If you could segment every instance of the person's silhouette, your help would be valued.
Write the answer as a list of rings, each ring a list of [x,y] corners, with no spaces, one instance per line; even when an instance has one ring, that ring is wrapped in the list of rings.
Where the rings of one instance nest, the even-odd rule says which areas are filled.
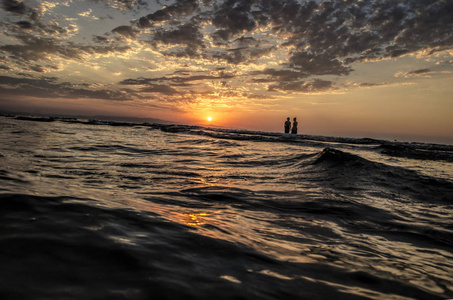
[[[293,134],[297,134],[297,128],[298,122],[296,121],[296,117],[294,117],[293,122],[293,124],[291,132]]]
[[[285,133],[289,133],[291,126],[290,118],[288,117],[284,125],[284,131]]]

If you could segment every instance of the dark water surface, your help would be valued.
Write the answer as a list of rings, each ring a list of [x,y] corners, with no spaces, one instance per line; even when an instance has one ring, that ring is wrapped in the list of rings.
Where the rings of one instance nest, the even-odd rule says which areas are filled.
[[[171,125],[127,124],[68,119],[19,119],[0,116],[0,299],[442,299],[453,298],[453,146],[389,142],[366,139],[328,138]]]

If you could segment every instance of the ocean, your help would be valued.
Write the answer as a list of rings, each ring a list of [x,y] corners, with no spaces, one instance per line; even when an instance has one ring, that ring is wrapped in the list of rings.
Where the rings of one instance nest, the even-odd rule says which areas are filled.
[[[63,118],[0,116],[0,299],[435,299],[453,298],[453,146],[368,139],[340,138],[224,129],[182,125],[142,124]]]

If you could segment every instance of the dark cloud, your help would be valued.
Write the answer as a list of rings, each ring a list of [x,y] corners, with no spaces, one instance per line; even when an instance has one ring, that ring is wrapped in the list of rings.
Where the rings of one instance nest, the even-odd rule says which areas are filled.
[[[226,30],[218,30],[212,34],[212,36],[216,45],[229,44],[227,43],[230,37],[230,33]]]
[[[15,23],[21,28],[24,29],[31,29],[33,28],[33,24],[31,22],[27,21],[20,21],[18,22]]]
[[[430,69],[424,68],[425,69],[420,69],[409,72],[406,74],[414,74],[418,75],[419,74],[430,73],[431,71]]]
[[[167,96],[184,96],[185,99],[195,99],[197,95],[209,96],[213,93],[208,91],[211,89],[207,87],[206,82],[219,82],[221,86],[227,84],[225,80],[233,78],[235,75],[227,73],[223,68],[209,72],[193,72],[181,70],[175,72],[169,76],[150,78],[144,78],[142,77],[134,79],[125,79],[118,83],[121,85],[140,86],[138,91],[141,93],[158,93]],[[175,99],[171,100],[166,99],[169,101],[180,101]],[[198,91],[201,87],[204,92]],[[190,88],[197,86],[196,90]]]
[[[161,30],[157,31],[154,35],[154,41],[159,42],[165,44],[181,44],[186,46],[191,49],[195,49],[203,46],[203,36],[199,29],[196,25],[191,23],[187,23],[180,26],[173,30]]]
[[[97,36],[93,36],[93,41],[97,43],[104,43],[108,42],[108,38],[103,36],[99,36],[95,35]]]
[[[355,84],[355,86],[363,87],[367,88],[371,87],[375,87],[388,85],[388,83],[357,83],[359,84]]]
[[[143,28],[147,28],[153,26],[155,22],[168,21],[173,19],[177,19],[178,17],[185,16],[189,15],[195,12],[199,7],[197,0],[178,0],[172,5],[166,6],[162,9],[155,12],[139,19],[137,23],[139,27]]]
[[[249,55],[253,60],[255,59],[262,58],[260,57],[265,56],[273,52],[276,48],[277,47],[272,46],[270,47],[253,48],[249,51]]]
[[[306,77],[310,74],[307,73],[294,71],[295,70],[282,70],[270,69],[266,69],[262,71],[255,71],[251,73],[251,74],[253,78],[252,82],[259,82],[266,83],[278,81],[281,82],[288,82],[296,80],[302,78]],[[258,77],[262,77],[263,74],[266,77],[262,78],[256,78]]]
[[[267,26],[271,24],[273,31],[280,33],[290,32],[294,33],[303,32],[303,30],[309,26],[308,21],[312,14],[318,7],[315,1],[305,1],[301,6],[297,1],[285,0],[281,1],[277,0],[269,0],[265,1],[260,1],[259,4],[260,9],[253,14],[262,26]]]
[[[230,0],[214,3],[209,0],[203,10],[199,9],[199,2],[192,0],[178,0],[173,4],[165,7],[136,21],[134,26],[143,30],[160,24],[151,34],[152,44],[158,52],[161,44],[179,46],[160,50],[162,54],[180,57],[203,58],[209,57],[235,65],[252,62],[275,51],[279,47],[288,47],[292,50],[282,66],[284,70],[292,70],[300,74],[293,73],[295,79],[303,77],[326,75],[348,75],[352,71],[351,62],[398,57],[421,50],[439,51],[453,47],[453,23],[451,17],[453,10],[453,2],[441,0],[409,0],[395,1],[391,0],[363,1],[350,0],[336,1],[256,0]],[[270,45],[259,40],[255,30],[270,30],[273,35],[285,37],[281,45]],[[210,49],[206,46],[212,42],[207,40],[200,26],[205,23],[213,25],[214,29],[211,34],[214,44],[226,49]],[[135,34],[130,26],[121,26],[121,31],[117,28],[117,32],[131,37]]]
[[[34,66],[30,66],[30,69],[36,72],[43,73],[41,72],[45,72],[46,69],[42,66],[38,65],[32,65]]]
[[[405,48],[400,48],[400,46],[395,46],[393,45],[386,48],[387,55],[393,58],[395,57],[399,57],[406,54],[410,53],[410,50]]]
[[[426,68],[422,69],[420,69],[411,71],[409,72],[403,73],[401,72],[394,75],[397,77],[411,77],[428,76],[432,74],[433,72],[433,70]]]
[[[161,81],[157,78],[138,78],[136,79],[127,79],[123,80],[118,84],[127,85],[146,85],[152,83],[150,82],[154,82]]]
[[[308,74],[313,75],[348,75],[352,68],[346,66],[336,58],[333,57],[327,54],[318,54],[318,55],[305,52],[297,52],[290,57],[289,62],[289,67],[296,69]]]
[[[240,48],[257,47],[259,47],[262,42],[253,37],[249,37],[243,36],[234,40],[233,39],[233,44],[238,46],[236,47]]]
[[[42,17],[42,13],[37,9],[26,6],[24,1],[12,0],[1,0],[1,6],[5,11],[10,12],[14,14],[29,18],[29,20],[36,22]],[[31,28],[31,24],[27,21],[20,21],[16,23],[16,24],[23,28],[27,29]]]
[[[171,19],[171,15],[170,14],[167,10],[159,10],[154,13],[140,18],[138,21],[138,26],[144,28],[151,27],[152,25],[151,21],[152,22],[166,21]]]
[[[63,48],[55,43],[55,40],[51,38],[38,38],[31,36],[20,36],[19,38],[22,40],[23,44],[18,44],[6,45],[0,46],[0,50],[2,50],[10,53],[11,57],[19,61],[36,61],[46,59],[46,54],[56,54],[60,52],[64,54],[65,57],[69,58],[74,58],[78,57],[79,53],[75,50],[68,47]]]
[[[260,47],[258,42],[255,39],[253,43],[252,40],[249,40],[250,46],[247,46],[247,43],[242,42],[238,43],[244,46],[238,48],[228,49],[224,51],[219,51],[212,53],[212,58],[219,60],[223,60],[231,64],[237,64],[253,62],[254,61],[273,52],[276,48],[275,46],[267,47]]]
[[[324,1],[320,3],[313,1],[306,1],[301,4],[294,1],[260,1],[260,22],[266,25],[271,25],[274,31],[286,34],[288,38],[284,45],[296,47],[289,59],[289,66],[302,71],[308,71],[314,75],[325,74],[345,75],[349,73],[350,69],[347,65],[355,61],[370,59],[380,59],[388,57],[397,57],[420,50],[440,47],[444,49],[453,45],[452,21],[453,5],[452,1],[418,1],[414,0],[398,1],[383,0],[379,1]]]
[[[172,76],[164,77],[148,78],[126,79],[118,83],[120,84],[125,85],[154,85],[155,82],[166,83],[171,85],[192,83],[201,81],[212,80],[221,80],[230,79],[234,77],[234,75],[222,71],[217,75],[210,75],[212,74],[204,75],[191,75],[191,73],[185,73],[189,76]],[[183,74],[181,70],[178,74]]]
[[[287,36],[282,46],[293,48],[283,69],[278,75],[276,70],[253,79],[256,82],[270,82],[274,80],[283,81],[282,85],[276,84],[272,89],[305,91],[325,87],[319,82],[299,84],[298,79],[311,76],[330,75],[348,75],[352,70],[350,64],[357,61],[398,57],[421,50],[449,49],[453,47],[453,2],[440,0],[425,1],[417,0],[394,1],[390,0],[370,1],[308,1],[300,2],[293,0],[227,0],[220,4],[212,6],[211,14],[207,14],[216,30],[211,34],[218,45],[236,45],[226,50],[211,52],[205,49],[203,55],[234,64],[251,62],[276,50],[277,46],[260,47],[260,41],[251,36],[245,37],[246,32],[253,35],[254,29],[271,27],[275,33]],[[181,37],[182,33],[176,30],[165,33],[158,32],[155,39],[167,43],[189,40]],[[170,14],[163,10],[148,16],[147,20],[166,21],[170,19]],[[192,48],[203,43],[197,27],[192,27],[192,39],[197,42]]]
[[[140,31],[136,29],[135,29],[131,26],[119,26],[112,30],[112,32],[117,33],[123,36],[130,38],[135,38],[136,34]]]
[[[104,89],[95,89],[81,85],[80,86],[72,84],[68,82],[58,83],[58,79],[56,77],[24,78],[19,78],[7,76],[0,76],[0,94],[5,97],[10,96],[26,96],[48,98],[91,98],[109,100],[130,100],[132,97],[137,96],[133,91],[124,89],[120,90]]]
[[[80,59],[83,54],[106,54],[114,52],[124,52],[130,49],[128,46],[122,46],[110,44],[108,45],[98,46],[82,45],[69,42],[62,42],[54,38],[44,38],[36,37],[26,34],[28,35],[16,35],[16,37],[22,41],[22,44],[12,44],[0,46],[0,50],[9,53],[11,58],[21,63],[35,62],[42,60],[49,60],[49,55],[57,55],[66,59]]]
[[[222,39],[227,40],[231,36],[233,36],[237,34],[241,34],[245,32],[251,31],[256,28],[257,24],[251,12],[251,8],[254,1],[242,0],[229,0],[224,2],[221,6],[217,8],[212,19],[212,24],[216,27],[220,29],[221,34],[215,34],[214,37],[222,37]]]
[[[242,49],[231,49],[226,52],[219,52],[212,54],[213,59],[223,60],[231,64],[238,64],[246,60],[247,60],[246,56],[247,55],[240,50]]]
[[[6,85],[14,87],[17,87],[24,84],[29,85],[40,85],[45,87],[50,85],[58,79],[55,77],[30,78],[19,78],[8,76],[0,76],[0,84],[2,85]]]
[[[19,14],[23,14],[27,13],[28,10],[26,5],[23,2],[15,0],[2,0],[2,8],[6,11],[15,13]]]

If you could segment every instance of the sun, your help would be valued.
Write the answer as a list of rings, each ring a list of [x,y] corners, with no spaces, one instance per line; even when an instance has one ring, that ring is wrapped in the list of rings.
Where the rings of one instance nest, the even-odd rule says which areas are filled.
[[[209,116],[207,119],[210,123],[212,121],[212,117]]]

